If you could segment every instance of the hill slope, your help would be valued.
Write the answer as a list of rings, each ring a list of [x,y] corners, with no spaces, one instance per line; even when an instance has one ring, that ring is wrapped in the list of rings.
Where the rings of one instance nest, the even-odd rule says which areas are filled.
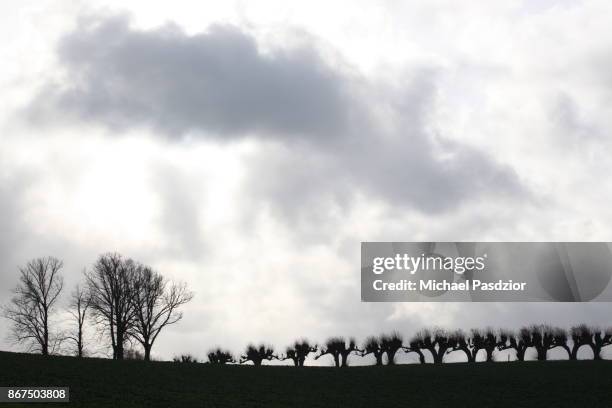
[[[0,386],[69,386],[71,391],[70,407],[353,407],[366,407],[371,408],[409,406],[418,407],[539,407],[612,406],[612,362],[602,361],[453,364],[436,367],[432,365],[403,365],[391,367],[355,367],[343,369],[313,367],[309,368],[232,366],[216,367],[199,364],[178,364],[166,362],[116,361],[97,359],[79,359],[68,357],[52,357],[0,352]],[[6,407],[19,405],[1,404]]]

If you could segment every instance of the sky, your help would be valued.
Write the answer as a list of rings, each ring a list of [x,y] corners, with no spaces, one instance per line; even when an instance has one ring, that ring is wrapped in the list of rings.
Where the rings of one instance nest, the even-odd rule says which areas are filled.
[[[333,1],[176,1],[154,4],[144,1],[11,0],[0,3],[0,206],[0,303],[7,303],[17,282],[18,267],[34,257],[53,255],[63,260],[66,289],[59,309],[66,308],[69,292],[101,253],[114,251],[148,264],[172,280],[185,282],[196,293],[181,322],[164,330],[153,350],[154,357],[164,359],[186,352],[203,358],[209,348],[221,344],[238,353],[250,342],[268,342],[280,349],[301,336],[318,343],[333,335],[364,337],[396,329],[407,337],[426,325],[465,329],[487,325],[513,327],[538,321],[567,327],[579,322],[609,325],[609,304],[445,303],[361,303],[359,283],[360,241],[610,241],[611,154],[612,66],[612,3],[605,1]],[[0,349],[20,350],[1,335]],[[91,353],[104,353],[92,338]],[[8,330],[6,319],[0,319],[0,335]]]

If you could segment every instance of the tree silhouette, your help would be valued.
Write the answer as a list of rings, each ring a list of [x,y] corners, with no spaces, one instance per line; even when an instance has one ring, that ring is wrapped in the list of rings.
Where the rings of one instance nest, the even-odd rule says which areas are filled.
[[[19,268],[20,276],[20,282],[13,291],[14,296],[8,305],[3,308],[3,315],[12,322],[12,329],[11,338],[17,343],[25,345],[29,351],[37,351],[44,355],[54,352],[61,339],[50,331],[50,317],[54,311],[56,302],[63,288],[63,279],[60,274],[63,262],[53,257],[35,258],[28,262],[25,267]]]
[[[556,342],[563,340],[563,345],[566,345],[567,337],[564,330],[559,328],[555,328],[548,325],[540,324],[542,325],[533,325],[528,328],[530,335],[530,339],[529,346],[535,348],[537,353],[537,359],[542,361],[547,359],[547,351],[562,345]]]
[[[428,329],[424,329],[417,333],[413,337],[410,342],[411,346],[411,351],[415,348],[422,350],[428,350],[431,354],[433,358],[434,364],[440,364],[443,362],[443,358],[449,348],[450,349],[453,345],[453,340],[449,334],[445,330],[439,329],[430,330]]]
[[[568,342],[568,334],[566,330],[561,328],[555,327],[552,332],[554,344],[558,347],[562,347],[566,351],[568,355],[568,359],[572,359],[572,353],[569,347]]]
[[[516,358],[520,361],[524,361],[526,350],[530,347],[531,341],[531,335],[529,329],[525,328],[521,328],[518,333],[514,333],[510,331],[504,330],[500,331],[500,341],[498,345],[498,350],[514,349],[516,353]]]
[[[570,360],[577,360],[577,355],[580,348],[585,345],[589,346],[593,351],[593,345],[592,347],[594,333],[593,329],[585,324],[579,324],[581,325],[573,326],[570,330],[570,336],[572,340],[572,347],[570,355]]]
[[[409,341],[409,345],[408,346],[404,346],[403,349],[405,353],[409,353],[413,352],[417,354],[419,359],[420,364],[425,364],[426,360],[424,355],[420,347],[421,343],[420,337],[416,336]]]
[[[188,291],[185,284],[171,284],[160,274],[154,271],[149,266],[137,265],[133,277],[132,294],[130,298],[134,311],[133,325],[128,333],[144,347],[144,360],[149,361],[152,347],[162,329],[181,320],[184,315],[177,309],[193,299],[193,293]]]
[[[395,365],[395,356],[398,351],[402,349],[403,345],[403,338],[398,332],[394,332],[389,335],[382,335],[380,342],[380,347],[383,352],[387,354],[387,365]]]
[[[365,340],[362,356],[365,356],[371,354],[375,357],[375,365],[379,366],[383,365],[383,358],[384,352],[381,346],[381,342],[378,338],[374,336],[370,336]]]
[[[477,329],[471,329],[470,335],[466,336],[461,330],[451,333],[450,339],[452,344],[452,351],[460,350],[464,352],[468,358],[468,362],[475,362],[479,351],[484,350],[486,354],[485,361],[489,362],[493,361],[494,352],[502,342],[498,337],[495,331],[491,328],[487,328],[483,330]]]
[[[607,346],[612,345],[612,327],[605,330],[597,329],[593,330],[593,336],[592,347],[594,355],[594,360],[601,360],[601,350]]]
[[[542,361],[547,359],[547,351],[557,347],[563,347],[571,357],[571,353],[567,344],[567,335],[564,329],[543,324],[540,325],[533,325],[521,328],[517,334],[512,334],[508,332],[503,332],[500,337],[500,342],[497,349],[502,350],[511,348],[515,349],[517,360],[524,361],[526,350],[532,347],[536,350],[538,360]]]
[[[293,362],[295,367],[303,367],[305,362],[306,357],[311,353],[315,352],[316,354],[317,349],[317,345],[311,346],[307,339],[303,339],[301,340],[295,341],[293,345],[286,348],[286,352],[284,356],[279,358],[279,360],[284,360],[291,359]]]
[[[463,351],[466,355],[469,362],[474,362],[477,354],[479,350],[475,345],[473,337],[466,336],[466,334],[462,330],[458,330],[449,334],[449,342],[451,346],[446,352],[448,353],[452,351]]]
[[[208,361],[211,364],[215,364],[222,365],[230,363],[234,363],[236,362],[231,352],[227,350],[223,350],[220,348],[216,348],[216,349],[209,351],[207,355]]]
[[[89,299],[86,293],[81,286],[77,285],[77,286],[71,295],[71,299],[68,311],[76,323],[74,330],[67,335],[65,339],[73,342],[76,349],[76,355],[83,358],[85,345],[84,344],[84,326],[89,305]]]
[[[199,362],[197,358],[189,354],[183,354],[179,356],[175,356],[173,359],[173,362],[178,363],[197,363]]]
[[[124,359],[124,347],[129,335],[129,331],[133,326],[135,315],[135,308],[132,300],[133,292],[133,285],[137,266],[135,262],[129,259],[125,259],[118,253],[107,253],[98,258],[91,271],[85,273],[91,310],[95,323],[99,324],[103,330],[107,330],[110,336],[114,359]]]
[[[254,344],[249,344],[245,350],[245,354],[241,356],[240,363],[241,364],[252,361],[254,366],[261,366],[264,360],[268,360],[279,359],[274,353],[273,347],[262,344],[258,346],[252,345]]]
[[[327,354],[332,355],[335,367],[348,367],[348,358],[350,354],[358,354],[363,352],[363,350],[357,349],[355,338],[350,338],[347,345],[343,337],[332,337],[326,341],[324,348],[321,349],[320,354],[315,357],[315,360]]]

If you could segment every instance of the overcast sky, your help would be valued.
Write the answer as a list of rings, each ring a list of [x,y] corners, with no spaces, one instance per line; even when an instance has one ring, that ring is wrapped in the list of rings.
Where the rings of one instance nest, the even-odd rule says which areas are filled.
[[[423,326],[468,327],[489,325],[511,327],[533,322],[610,324],[609,304],[368,304],[360,302],[360,241],[583,241],[610,241],[612,82],[612,4],[607,1],[333,1],[187,1],[157,2],[129,0],[75,1],[14,0],[0,3],[0,292],[4,304],[17,281],[17,267],[35,256],[53,255],[65,261],[66,295],[102,252],[115,251],[149,264],[174,280],[185,281],[197,296],[185,309],[185,319],[162,334],[152,353],[160,359],[187,352],[203,357],[207,349],[220,343],[238,352],[250,341],[267,341],[280,348],[301,335],[320,342],[333,335],[365,336],[397,328],[407,337]],[[19,350],[1,335],[0,349]],[[7,321],[1,319],[0,333],[6,333]]]

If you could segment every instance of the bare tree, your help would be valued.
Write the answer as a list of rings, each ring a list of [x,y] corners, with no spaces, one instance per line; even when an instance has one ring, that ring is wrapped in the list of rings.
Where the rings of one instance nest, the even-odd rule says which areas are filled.
[[[248,344],[245,354],[241,356],[240,364],[246,363],[248,361],[252,361],[255,366],[261,366],[264,360],[268,360],[279,359],[274,353],[273,347],[262,344],[258,346],[252,344]]]
[[[320,354],[314,358],[317,359],[327,354],[332,355],[335,367],[348,367],[348,357],[352,354],[360,354],[364,351],[357,348],[355,339],[351,338],[346,343],[343,337],[333,337],[328,339],[323,349],[322,347]]]
[[[317,352],[317,345],[311,346],[307,339],[303,339],[295,341],[293,345],[286,348],[286,352],[284,356],[279,357],[279,360],[284,360],[291,359],[293,362],[295,367],[303,367],[305,362],[306,357],[311,353]]]
[[[132,301],[133,291],[133,284],[137,266],[132,260],[123,258],[119,253],[108,253],[100,256],[90,271],[85,274],[87,285],[90,308],[95,322],[101,326],[110,336],[114,359],[124,359],[124,348],[135,318],[135,309]]]
[[[472,329],[469,336],[467,336],[460,330],[452,333],[450,337],[452,342],[452,351],[460,350],[464,352],[468,358],[468,362],[475,362],[479,351],[483,349],[486,353],[486,361],[489,362],[493,361],[494,352],[498,347],[501,341],[498,337],[495,331],[491,328],[487,328],[483,330],[479,329]]]
[[[417,333],[410,341],[412,351],[415,349],[424,350],[428,350],[431,354],[433,358],[434,364],[441,364],[443,361],[444,355],[447,354],[447,350],[451,349],[453,345],[453,340],[450,334],[444,330],[440,329],[434,329],[433,331],[425,329]]]
[[[403,339],[401,335],[397,332],[393,332],[392,334],[386,335],[381,336],[380,343],[381,349],[387,356],[387,365],[395,365],[395,356],[398,351],[402,349],[403,345]]]
[[[236,362],[231,352],[227,350],[223,350],[220,348],[216,348],[216,349],[209,351],[207,355],[208,361],[211,364],[216,364],[223,365],[229,363],[234,363]]]
[[[375,357],[375,365],[379,366],[383,365],[383,359],[384,351],[381,346],[381,342],[380,339],[374,336],[372,336],[367,338],[364,344],[364,348],[361,356],[365,356],[371,354]]]
[[[143,265],[137,265],[133,278],[132,294],[130,298],[134,312],[133,325],[129,333],[135,339],[144,347],[144,360],[149,361],[152,347],[155,341],[164,327],[176,323],[182,319],[183,315],[178,308],[193,299],[193,293],[188,291],[185,284],[169,283],[162,275]]]
[[[452,346],[445,352],[448,353],[455,351],[463,351],[467,357],[468,362],[475,362],[477,354],[479,350],[475,345],[473,337],[467,336],[462,330],[458,330],[449,334],[449,342]]]
[[[183,354],[179,356],[175,356],[173,359],[173,362],[178,363],[199,363],[199,360],[195,357],[189,354]]]
[[[29,351],[37,351],[44,355],[52,354],[59,341],[59,337],[50,332],[49,322],[56,302],[63,288],[63,279],[59,273],[63,266],[63,262],[53,257],[35,258],[28,262],[25,267],[20,268],[20,282],[13,291],[14,296],[8,305],[3,308],[3,315],[13,323],[11,336],[14,341],[26,345]]]
[[[563,347],[571,357],[571,353],[567,345],[567,335],[564,329],[542,324],[540,325],[533,325],[521,328],[517,334],[502,330],[498,346],[498,350],[515,349],[517,360],[524,361],[526,350],[533,347],[537,351],[537,360],[547,360],[547,351],[557,347]]]
[[[533,325],[528,328],[530,335],[530,340],[527,345],[535,348],[537,353],[537,359],[542,361],[547,359],[547,352],[552,349],[561,345],[557,342],[562,340],[564,346],[567,338],[563,329],[559,328],[555,328],[548,325],[540,324],[542,325]]]
[[[570,360],[577,360],[578,350],[583,346],[587,345],[592,348],[593,334],[593,329],[585,324],[581,324],[576,326],[571,327],[570,332],[570,336],[572,340],[572,347],[570,355]]]
[[[89,299],[87,294],[81,286],[77,285],[76,289],[72,293],[68,311],[76,323],[74,329],[65,336],[65,339],[73,342],[76,349],[76,355],[83,358],[85,345],[84,344],[84,326],[89,305]]]
[[[607,328],[609,329],[602,330],[596,327],[593,331],[593,340],[591,346],[593,350],[594,354],[594,360],[601,360],[601,352],[603,348],[612,345],[612,328]]]
[[[529,330],[526,328],[521,328],[517,334],[513,332],[508,330],[500,330],[500,340],[497,348],[501,351],[509,349],[514,349],[516,353],[516,359],[519,361],[524,361],[526,350],[530,347],[531,337]]]
[[[417,354],[419,358],[419,362],[422,364],[426,364],[426,360],[424,355],[420,347],[423,343],[421,337],[417,335],[410,340],[408,346],[404,346],[403,349],[405,353],[409,353],[413,352]]]

